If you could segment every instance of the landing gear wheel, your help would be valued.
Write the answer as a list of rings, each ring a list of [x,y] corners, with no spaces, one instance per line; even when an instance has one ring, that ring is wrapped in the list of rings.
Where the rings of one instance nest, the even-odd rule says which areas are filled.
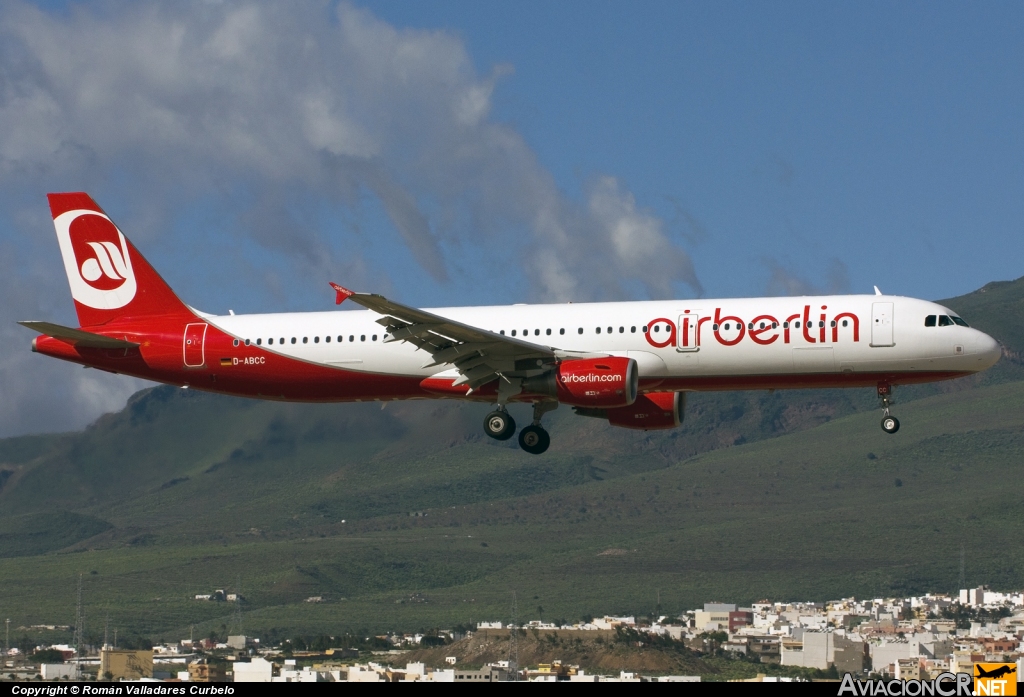
[[[484,430],[487,435],[502,442],[509,439],[514,435],[516,428],[515,420],[505,410],[498,410],[490,413],[485,417],[484,424]]]
[[[896,417],[890,416],[885,416],[881,422],[882,429],[888,433],[893,434],[899,430],[900,426],[900,422]]]
[[[518,440],[521,448],[525,451],[532,454],[542,454],[547,450],[550,444],[550,437],[546,430],[538,425],[530,425],[521,430]]]

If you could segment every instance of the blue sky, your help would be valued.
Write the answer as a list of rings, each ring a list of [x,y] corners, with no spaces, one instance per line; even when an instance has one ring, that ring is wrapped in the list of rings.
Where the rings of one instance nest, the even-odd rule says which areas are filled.
[[[481,68],[504,61],[516,67],[495,98],[497,117],[514,123],[566,191],[578,196],[580,182],[593,172],[612,172],[665,220],[675,219],[671,198],[697,219],[705,234],[699,243],[687,245],[708,295],[763,294],[772,272],[764,259],[775,259],[793,275],[824,289],[831,258],[847,266],[852,292],[865,291],[876,283],[889,292],[937,298],[970,291],[989,281],[1022,276],[1024,193],[1024,81],[1021,7],[1010,4],[975,6],[947,3],[645,3],[515,3],[515,9],[490,3],[384,3],[369,5],[388,21],[453,28],[464,39]]]
[[[0,409],[0,435],[75,427],[118,405],[142,383],[73,368],[28,354],[29,332],[12,324],[17,319],[75,320],[43,194],[52,190],[88,189],[189,303],[211,312],[331,309],[330,279],[420,305],[834,292],[885,292],[937,299],[1024,275],[1023,10],[1019,4],[578,2],[130,3],[111,0],[100,3],[5,3],[0,12],[0,277],[3,291],[0,386],[9,397]]]

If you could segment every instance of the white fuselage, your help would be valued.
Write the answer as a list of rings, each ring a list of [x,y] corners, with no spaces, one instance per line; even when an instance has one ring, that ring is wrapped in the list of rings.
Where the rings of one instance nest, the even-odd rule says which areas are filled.
[[[969,374],[992,366],[1000,357],[999,343],[980,331],[943,319],[926,326],[928,316],[960,319],[950,310],[932,302],[897,296],[855,295],[837,296],[689,300],[439,308],[429,312],[463,323],[565,351],[620,355],[636,358],[641,378],[667,380],[677,389],[743,387],[742,381],[716,382],[716,378],[752,376],[899,375],[914,383],[930,374]],[[424,368],[431,357],[404,342],[385,343],[385,329],[375,321],[381,316],[371,311],[336,311],[332,312],[213,316],[203,318],[243,342],[304,362],[368,373],[425,377],[445,372],[443,367]]]

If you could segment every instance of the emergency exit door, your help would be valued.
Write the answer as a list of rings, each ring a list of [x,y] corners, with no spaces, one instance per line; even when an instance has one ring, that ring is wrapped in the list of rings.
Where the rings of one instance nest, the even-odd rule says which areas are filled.
[[[894,304],[891,302],[877,302],[872,304],[871,337],[871,341],[870,345],[873,347],[883,347],[894,346],[893,321]]]
[[[686,313],[680,315],[679,322],[679,329],[677,345],[677,350],[683,352],[699,350],[699,336],[698,332],[699,316],[697,313]]]
[[[184,367],[190,367],[195,368],[202,367],[205,363],[204,347],[205,335],[208,325],[205,323],[193,323],[186,326],[184,335],[183,348]]]

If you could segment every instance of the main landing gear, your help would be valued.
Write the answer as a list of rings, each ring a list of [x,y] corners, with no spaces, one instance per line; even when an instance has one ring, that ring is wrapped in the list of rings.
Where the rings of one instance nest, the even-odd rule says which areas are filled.
[[[525,451],[532,454],[542,454],[550,447],[550,437],[548,433],[540,424],[543,414],[557,408],[558,402],[546,401],[534,403],[533,423],[520,431],[518,441],[521,448]],[[484,429],[486,434],[494,439],[504,441],[512,437],[516,429],[515,421],[502,405],[487,415],[484,422]]]
[[[880,383],[877,387],[877,392],[883,408],[883,418],[881,422],[881,428],[886,432],[892,434],[896,433],[900,427],[900,421],[895,417],[890,415],[890,408],[892,401],[892,388],[890,384]]]
[[[485,417],[484,426],[485,433],[496,440],[503,441],[507,440],[514,435],[516,428],[516,424],[514,420],[503,407],[490,413]]]

